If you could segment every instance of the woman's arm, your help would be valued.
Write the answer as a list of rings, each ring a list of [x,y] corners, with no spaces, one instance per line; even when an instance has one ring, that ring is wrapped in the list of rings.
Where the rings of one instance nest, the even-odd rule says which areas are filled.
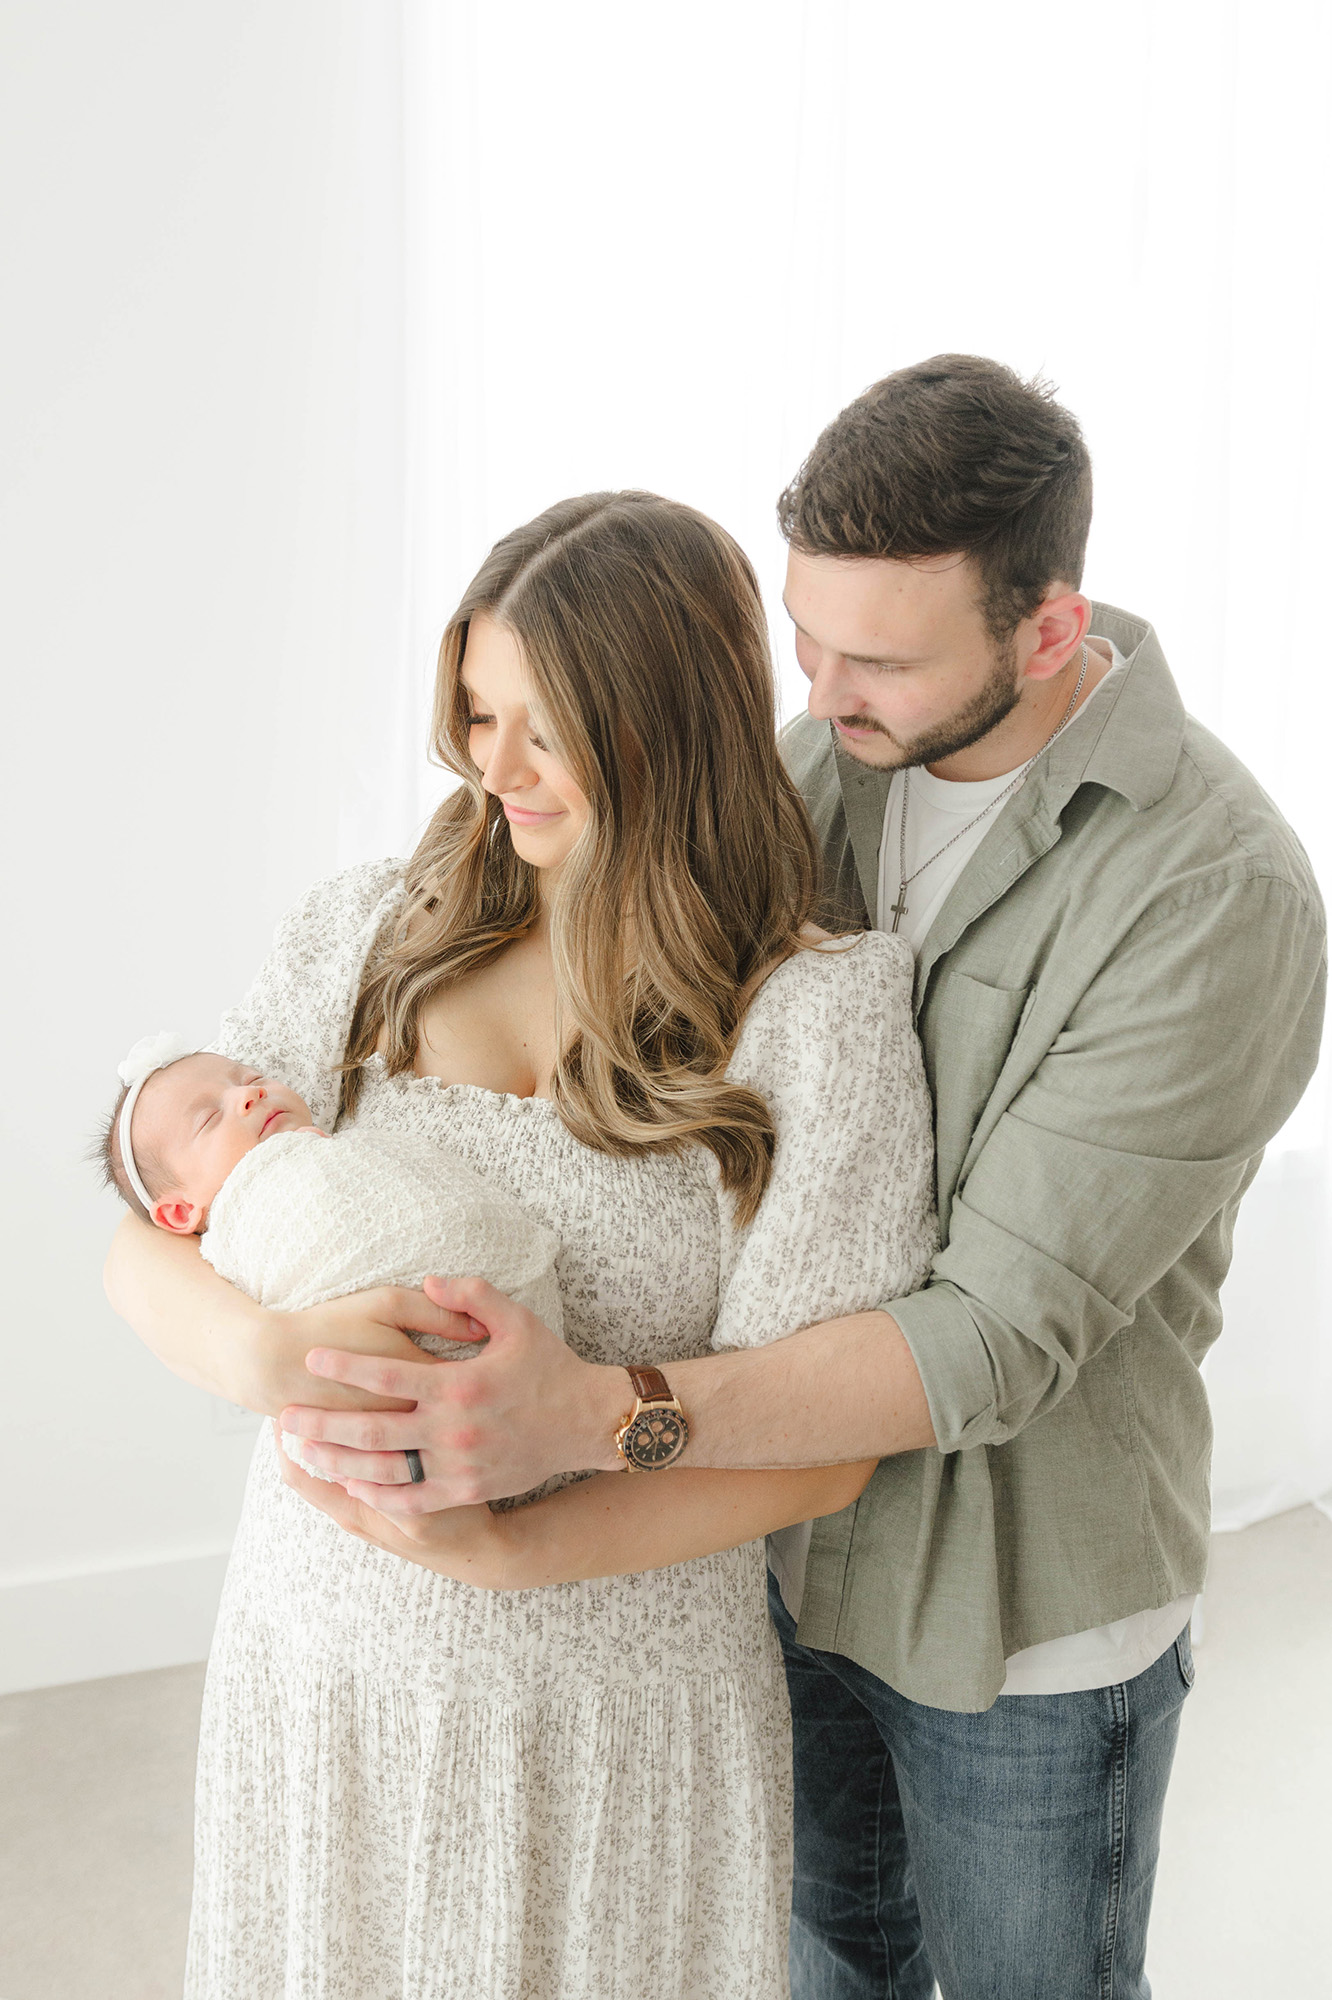
[[[336,1484],[310,1478],[281,1453],[283,1480],[345,1529],[391,1554],[482,1589],[510,1591],[663,1568],[743,1544],[776,1529],[844,1509],[859,1497],[878,1462],[779,1471],[724,1471],[676,1468],[640,1475],[601,1473],[531,1505],[495,1514],[484,1504],[407,1518],[385,1515]]]
[[[200,1257],[198,1238],[174,1236],[127,1215],[112,1242],[103,1280],[111,1306],[170,1369],[192,1384],[269,1416],[289,1403],[313,1399],[321,1408],[411,1410],[412,1403],[314,1377],[306,1370],[305,1355],[316,1346],[417,1363],[429,1360],[408,1338],[404,1329],[469,1339],[467,1318],[432,1304],[421,1292],[391,1286],[354,1294],[296,1313],[279,1313],[262,1307],[224,1279]]]

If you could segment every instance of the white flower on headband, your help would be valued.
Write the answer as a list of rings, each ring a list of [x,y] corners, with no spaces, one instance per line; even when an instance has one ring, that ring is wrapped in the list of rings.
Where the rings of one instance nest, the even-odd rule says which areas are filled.
[[[179,1034],[164,1030],[152,1035],[143,1037],[135,1043],[118,1067],[118,1074],[123,1085],[132,1087],[143,1082],[150,1074],[196,1051]]]

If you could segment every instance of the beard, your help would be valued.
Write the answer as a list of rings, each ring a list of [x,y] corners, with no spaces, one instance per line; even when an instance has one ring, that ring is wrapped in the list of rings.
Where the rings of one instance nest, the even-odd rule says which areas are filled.
[[[863,715],[837,718],[848,728],[873,731],[892,745],[899,755],[883,762],[873,758],[875,768],[894,769],[917,767],[936,763],[976,743],[1010,715],[1020,700],[1015,649],[1011,639],[996,649],[989,677],[979,691],[956,712],[909,741],[900,739],[874,718]],[[856,751],[845,742],[841,747],[849,756],[856,757]],[[862,756],[859,761],[872,761]]]

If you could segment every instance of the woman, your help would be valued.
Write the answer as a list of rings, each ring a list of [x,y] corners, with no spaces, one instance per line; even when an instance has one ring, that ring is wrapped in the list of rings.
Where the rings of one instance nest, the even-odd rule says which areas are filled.
[[[355,869],[314,891],[287,919],[250,995],[224,1022],[220,1047],[287,1079],[317,1116],[430,1134],[506,1188],[558,1233],[566,1336],[586,1358],[626,1367],[756,1342],[902,1292],[922,1276],[932,1247],[927,1097],[910,1023],[910,955],[882,935],[829,943],[811,927],[816,863],[811,828],[776,755],[766,629],[752,570],[727,535],[692,510],[639,493],[567,501],[496,545],[450,624],[441,651],[434,734],[439,755],[462,778],[410,861]],[[778,2000],[785,1992],[789,1846],[789,1728],[780,1656],[766,1616],[761,1534],[850,1504],[871,1465],[775,1473],[660,1473],[607,1486],[597,1474],[489,1526],[474,1511],[394,1553],[349,1534],[285,1484],[268,1432],[259,1440],[209,1670],[200,1760],[197,1878],[187,1992],[206,2000],[593,2000],[652,1992],[660,2000]],[[202,1266],[191,1246],[129,1223],[113,1266],[116,1303],[175,1367],[268,1411],[314,1399],[293,1358],[315,1345],[407,1346],[328,1306],[276,1325]]]

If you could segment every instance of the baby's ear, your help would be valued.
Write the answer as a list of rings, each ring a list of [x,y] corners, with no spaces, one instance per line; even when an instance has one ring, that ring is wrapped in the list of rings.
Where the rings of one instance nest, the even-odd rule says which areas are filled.
[[[199,1204],[183,1200],[164,1200],[155,1204],[152,1213],[152,1219],[160,1227],[173,1233],[184,1234],[194,1234],[202,1227],[205,1212]]]

